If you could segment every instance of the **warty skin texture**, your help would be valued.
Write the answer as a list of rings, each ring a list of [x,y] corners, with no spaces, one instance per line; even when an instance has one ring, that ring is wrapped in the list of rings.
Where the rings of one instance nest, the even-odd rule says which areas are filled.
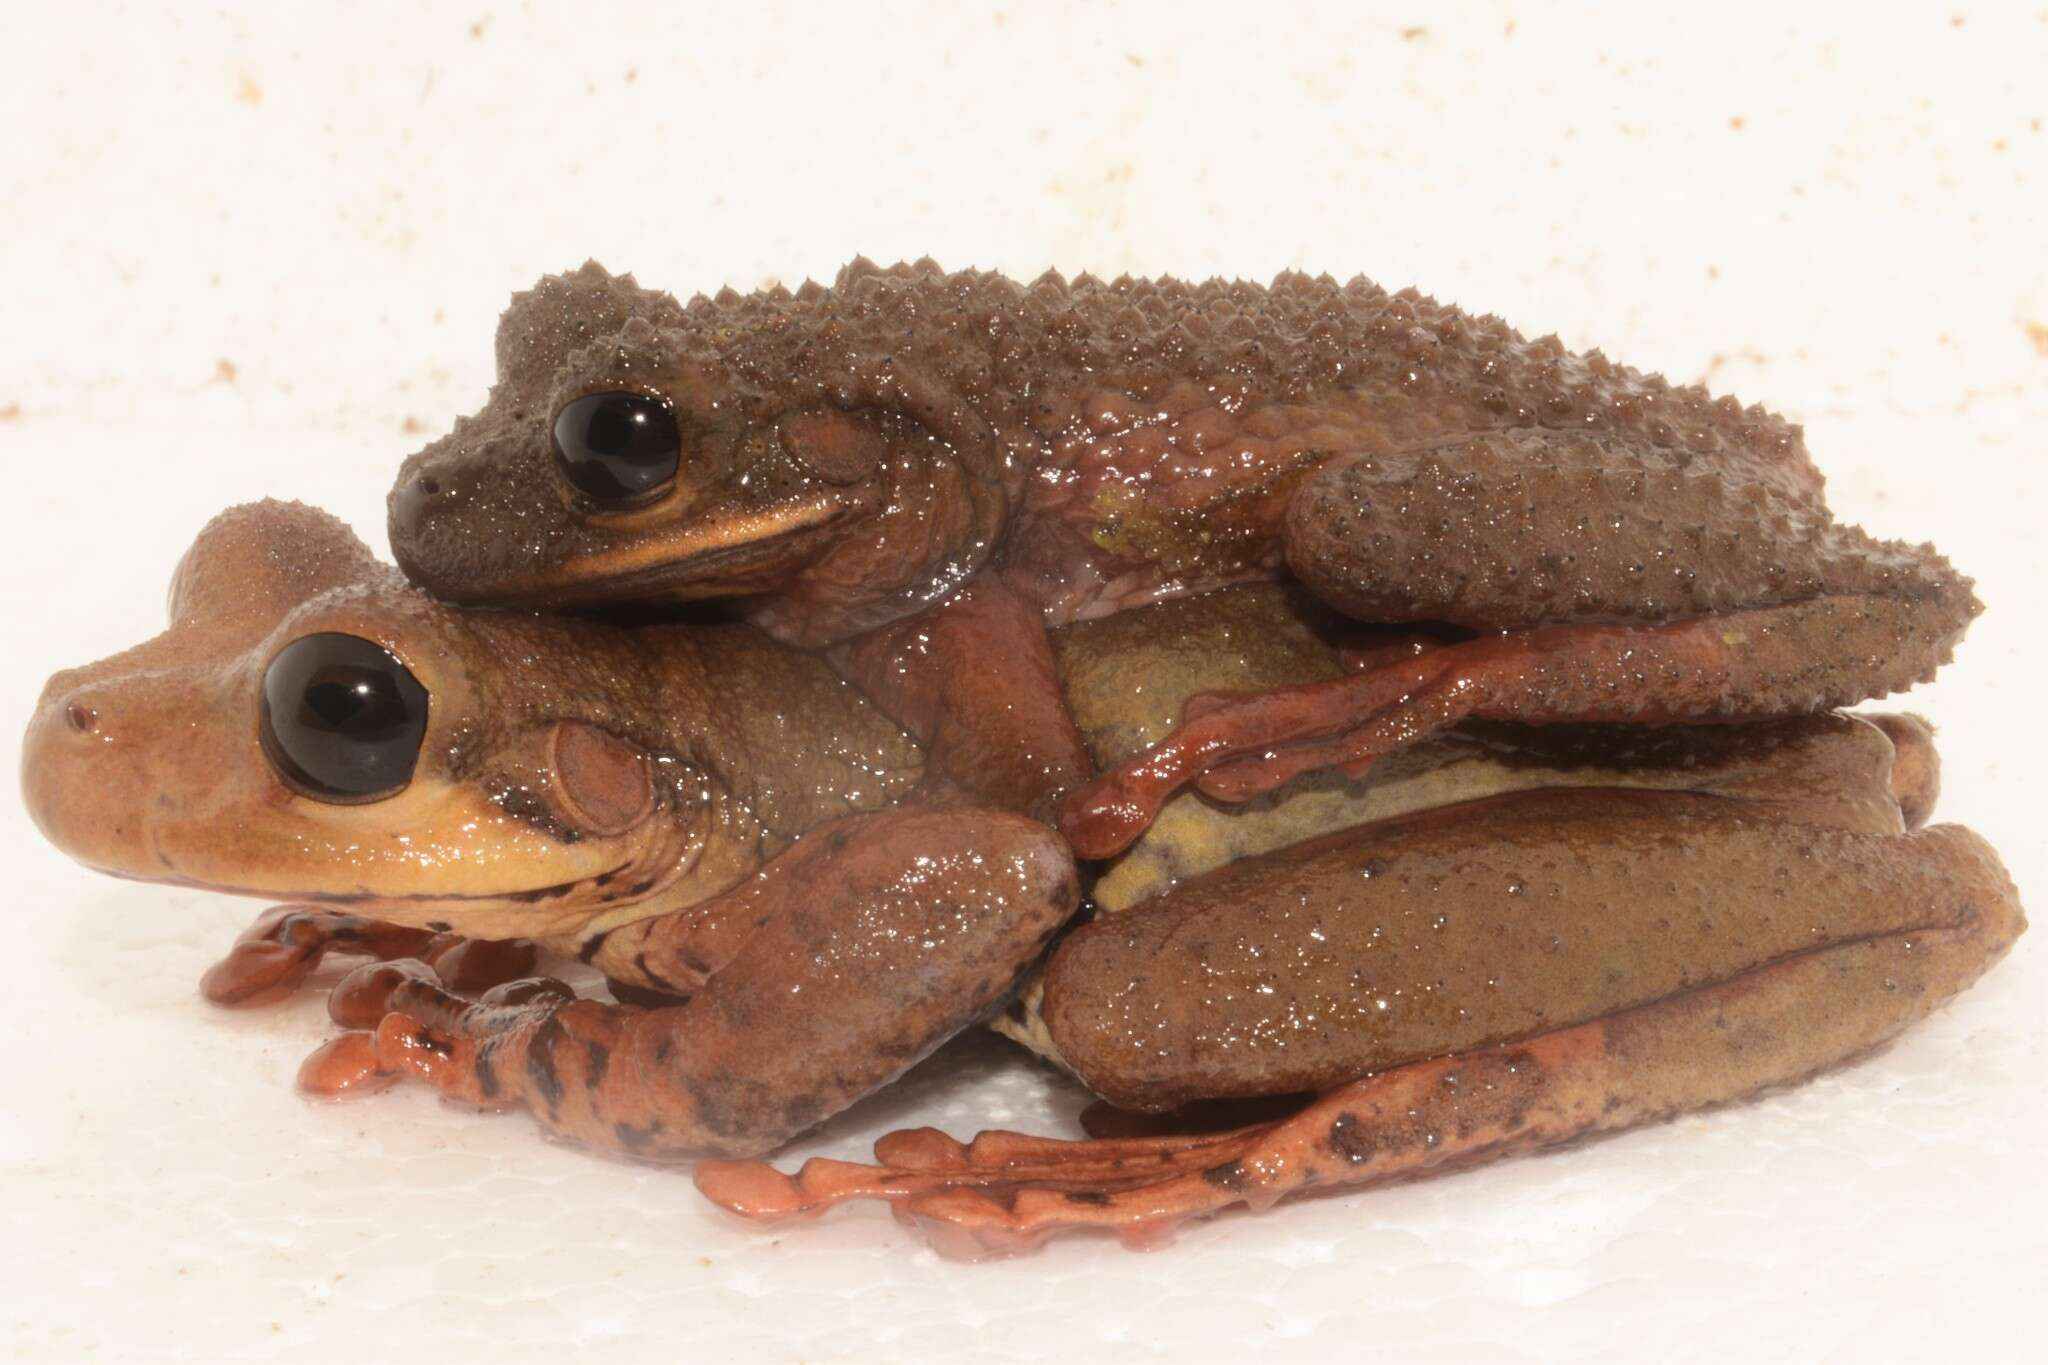
[[[1659,620],[1792,598],[1810,589],[1745,559],[1727,532],[1753,524],[1780,555],[1827,521],[1820,483],[1797,428],[1780,418],[1538,339],[1416,294],[1293,274],[1262,285],[1046,276],[1027,286],[993,274],[855,262],[830,286],[677,300],[590,264],[516,297],[499,328],[499,380],[484,410],[405,462],[392,492],[392,539],[405,571],[443,597],[484,600],[730,594],[746,575],[690,564],[685,532],[720,532],[725,554],[770,538],[802,507],[844,540],[915,539],[920,581],[885,572],[848,584],[816,565],[817,608],[798,607],[807,584],[785,580],[767,617],[818,644],[879,624],[877,612],[826,603],[905,590],[900,616],[995,558],[1055,622],[1271,572],[1280,567],[1281,525],[1300,479],[1329,462],[1356,469],[1338,483],[1387,485],[1378,525],[1336,539],[1377,560],[1388,547],[1454,547],[1474,492],[1517,507],[1513,565],[1526,574],[1551,555],[1562,583],[1509,582],[1486,564],[1459,584],[1434,584],[1404,556],[1393,563],[1401,614],[1375,609],[1371,619],[1450,619],[1497,625],[1588,615],[1569,585],[1597,589],[1599,617]],[[570,397],[615,386],[669,397],[683,425],[683,469],[676,490],[653,506],[617,514],[576,502],[555,477],[549,422]],[[958,481],[923,485],[909,501],[941,510],[877,515],[868,478],[810,468],[791,421],[836,425],[859,417],[902,489],[950,468]],[[1606,556],[1590,524],[1639,508],[1656,511]],[[1336,512],[1297,507],[1297,533],[1327,525]],[[1295,567],[1316,576],[1323,548],[1307,545]],[[1741,511],[1717,506],[1724,490],[1740,490]],[[1662,489],[1635,485],[1691,471]],[[1439,578],[1460,561],[1437,555]]]

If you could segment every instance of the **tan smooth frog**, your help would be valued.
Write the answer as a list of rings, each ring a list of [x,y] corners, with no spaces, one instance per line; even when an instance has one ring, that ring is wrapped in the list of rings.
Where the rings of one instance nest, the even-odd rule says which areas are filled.
[[[1044,824],[956,801],[915,742],[822,664],[741,626],[641,625],[449,609],[406,587],[333,520],[303,507],[263,504],[226,513],[199,538],[173,585],[171,629],[152,643],[51,681],[24,745],[24,792],[44,832],[84,862],[123,875],[292,898],[336,919],[272,917],[243,945],[257,992],[302,971],[358,914],[425,933],[531,938],[598,964],[627,1003],[577,999],[549,980],[506,983],[473,1003],[419,965],[385,964],[336,996],[343,1021],[374,1029],[325,1061],[419,1075],[464,1100],[525,1105],[559,1135],[643,1157],[761,1153],[881,1083],[1002,1000],[1078,900],[1072,860]],[[1065,1144],[996,1133],[965,1147],[926,1130],[883,1139],[880,1169],[814,1162],[792,1178],[751,1160],[701,1163],[698,1185],[726,1205],[763,1218],[808,1213],[853,1195],[885,1196],[971,1253],[1019,1249],[1062,1227],[1102,1226],[1145,1242],[1184,1217],[1314,1186],[1378,1179],[1644,1121],[1796,1079],[1865,1050],[1949,998],[2000,956],[2024,926],[2014,891],[1988,847],[1955,826],[1919,830],[1935,787],[1925,728],[1819,715],[1760,726],[1468,731],[1410,748],[1360,780],[1326,776],[1227,811],[1190,794],[1096,888],[1103,916],[1063,940],[1009,1022],[1121,1107],[1168,1112],[1197,1101],[1304,1095],[1289,1116],[1228,1131]],[[1107,764],[1152,743],[1198,693],[1327,683],[1369,643],[1276,589],[1174,602],[1063,632],[1046,646],[1080,733]],[[408,953],[420,940],[374,926],[362,948]],[[1246,856],[1334,825],[1339,833]]]
[[[824,665],[742,626],[630,631],[560,618],[450,610],[407,586],[331,516],[296,504],[263,503],[227,511],[203,532],[175,576],[167,632],[130,652],[53,678],[24,743],[24,796],[40,828],[75,858],[113,874],[287,899],[304,909],[262,921],[215,994],[243,1000],[302,974],[329,948],[410,954],[420,943],[383,925],[494,940],[525,938],[596,965],[646,1008],[570,999],[555,985],[528,982],[473,1009],[426,973],[387,975],[345,1022],[381,1027],[355,1049],[369,1071],[413,1070],[480,1104],[527,1103],[553,1132],[649,1157],[765,1151],[888,1080],[998,1004],[1075,907],[1079,891],[1069,851],[1046,826],[1002,811],[900,807],[923,773],[921,750]]]

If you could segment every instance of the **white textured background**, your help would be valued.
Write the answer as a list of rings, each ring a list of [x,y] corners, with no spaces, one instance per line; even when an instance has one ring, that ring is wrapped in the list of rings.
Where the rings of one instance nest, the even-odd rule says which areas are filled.
[[[1941,721],[1948,778],[1943,810],[1997,843],[2038,913],[2048,906],[2037,789],[2043,440],[2048,440],[2048,13],[2038,5],[1645,7],[1333,6],[1011,7],[967,20],[938,7],[579,9],[579,18],[488,0],[424,15],[407,6],[127,8],[6,2],[0,41],[0,463],[18,520],[1,541],[0,742],[10,743],[45,675],[153,634],[170,568],[205,517],[227,503],[270,494],[326,504],[382,546],[382,498],[396,461],[483,397],[494,317],[510,290],[591,255],[679,291],[828,275],[853,252],[1005,268],[1268,275],[1281,267],[1371,273],[1805,420],[1839,512],[1885,533],[1936,540],[1977,577],[1990,611],[1921,705]],[[203,1007],[193,983],[257,905],[95,879],[47,849],[6,805],[8,991],[0,1070],[0,1336],[32,1359],[974,1359],[1035,1361],[1364,1356],[1430,1360],[2015,1358],[2038,1349],[2048,1207],[2041,1172],[2044,952],[2033,938],[1968,997],[1871,1062],[1765,1102],[1445,1180],[1212,1222],[1149,1257],[1090,1240],[979,1268],[942,1262],[874,1209],[773,1235],[724,1221],[682,1179],[545,1146],[524,1118],[477,1118],[405,1089],[345,1107],[308,1106],[289,1089],[297,1059],[328,1031],[317,999],[240,1017]],[[1077,1107],[1068,1090],[988,1041],[943,1057],[798,1150],[849,1153],[903,1121],[1058,1125]]]

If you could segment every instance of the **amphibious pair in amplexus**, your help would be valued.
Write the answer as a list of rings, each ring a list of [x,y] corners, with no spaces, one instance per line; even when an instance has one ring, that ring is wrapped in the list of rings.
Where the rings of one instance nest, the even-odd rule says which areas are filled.
[[[332,952],[368,955],[331,996],[343,1033],[308,1061],[303,1083],[330,1094],[415,1075],[482,1106],[524,1106],[558,1135],[651,1159],[699,1158],[698,1185],[729,1208],[768,1218],[877,1195],[970,1254],[1020,1249],[1063,1227],[1108,1227],[1142,1243],[1196,1213],[1525,1149],[1747,1095],[1860,1054],[1947,1000],[2005,953],[2025,922],[1997,856],[1965,829],[1924,826],[1938,783],[1928,728],[1913,718],[1835,712],[1929,676],[1978,610],[1968,584],[1935,554],[1833,522],[1795,426],[1405,293],[1290,275],[1269,286],[1042,280],[855,263],[832,286],[678,301],[588,265],[516,298],[498,334],[499,380],[482,412],[403,464],[390,500],[395,571],[325,513],[273,502],[228,510],[178,568],[163,636],[50,683],[24,749],[28,805],[55,843],[107,872],[279,898],[205,983],[222,1004],[278,999]],[[791,1177],[755,1160],[989,1017],[1108,1100],[1096,1140],[893,1133],[874,1167],[813,1161]],[[534,945],[604,972],[612,1001],[533,975]]]

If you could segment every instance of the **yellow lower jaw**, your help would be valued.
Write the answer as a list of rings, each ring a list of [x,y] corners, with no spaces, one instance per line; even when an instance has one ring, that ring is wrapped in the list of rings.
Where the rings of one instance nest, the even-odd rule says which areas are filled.
[[[559,603],[603,599],[727,596],[743,589],[769,589],[809,557],[808,534],[840,518],[846,510],[832,497],[820,497],[807,502],[664,531],[651,527],[641,536],[624,527],[611,548],[578,557],[573,577],[555,569],[548,577],[496,586],[486,600],[524,605],[543,600]]]
[[[355,912],[414,927],[446,925],[458,933],[481,937],[551,937],[575,932],[608,907],[603,900],[663,872],[661,826],[650,823],[620,836],[562,839],[461,784],[417,779],[404,792],[369,805],[327,805],[307,798],[237,803],[239,809],[180,812],[173,820],[152,822],[141,848],[129,848],[112,871],[149,880],[174,881],[237,893],[345,905]]]

